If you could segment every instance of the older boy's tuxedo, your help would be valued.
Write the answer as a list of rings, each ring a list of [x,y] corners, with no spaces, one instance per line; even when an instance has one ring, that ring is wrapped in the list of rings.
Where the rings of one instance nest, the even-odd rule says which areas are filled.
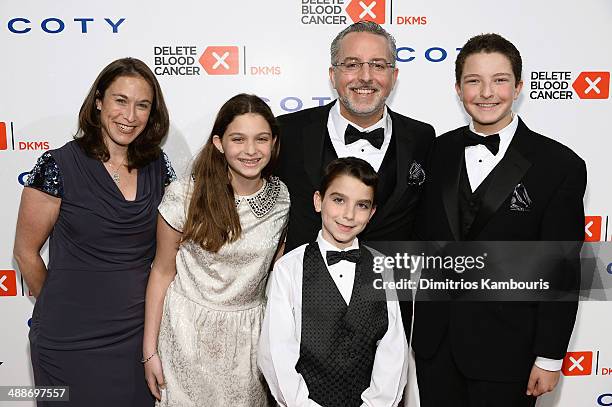
[[[318,189],[324,169],[329,162],[338,157],[330,140],[327,128],[328,117],[334,103],[325,106],[308,109],[278,117],[281,127],[281,147],[279,167],[277,173],[288,187],[291,197],[291,205],[285,251],[289,251],[300,245],[314,240],[321,225],[320,215],[314,211],[313,194]],[[411,237],[418,198],[426,175],[423,170],[435,133],[431,126],[396,113],[387,108],[392,122],[392,130],[391,141],[378,172],[379,178],[379,186],[377,196],[377,211],[365,230],[361,233],[360,238],[365,241],[406,240]]]
[[[568,148],[528,129],[521,119],[515,118],[518,122],[516,130],[501,160],[477,188],[471,188],[465,164],[467,126],[442,135],[434,142],[427,181],[418,216],[418,234],[421,239],[433,241],[582,241],[584,237],[584,220],[583,197],[586,185],[586,169],[584,161]],[[416,301],[413,344],[417,360],[417,375],[420,362],[436,358],[442,347],[450,348],[450,356],[459,372],[467,379],[494,382],[521,382],[520,386],[525,386],[536,357],[559,360],[563,358],[573,329],[578,301],[561,302],[503,303],[434,302]],[[580,264],[574,259],[557,272],[563,274],[569,289],[578,288]],[[418,386],[427,386],[421,375]]]

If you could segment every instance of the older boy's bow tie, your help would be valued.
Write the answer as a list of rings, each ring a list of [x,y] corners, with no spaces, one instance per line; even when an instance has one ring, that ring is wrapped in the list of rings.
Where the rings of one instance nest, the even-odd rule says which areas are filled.
[[[361,139],[368,141],[374,148],[381,149],[384,139],[384,128],[378,128],[373,130],[369,132],[362,132],[357,129],[353,126],[349,124],[346,129],[344,137],[345,145],[351,144]]]
[[[470,130],[466,130],[465,134],[464,141],[465,146],[472,146],[480,144],[484,145],[493,155],[497,154],[499,150],[500,138],[499,134],[495,134],[489,135],[484,137],[474,133]]]
[[[359,249],[354,249],[346,251],[326,251],[326,258],[328,266],[334,265],[342,260],[344,260],[355,263],[358,263],[359,259]]]

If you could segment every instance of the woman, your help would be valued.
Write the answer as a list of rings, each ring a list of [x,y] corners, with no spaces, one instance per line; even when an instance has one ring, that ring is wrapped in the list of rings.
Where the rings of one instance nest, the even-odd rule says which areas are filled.
[[[148,406],[154,403],[142,377],[141,351],[144,317],[144,296],[150,268],[154,256],[157,208],[165,187],[175,178],[174,171],[159,145],[169,129],[168,114],[159,84],[150,69],[139,59],[127,58],[114,61],[99,74],[81,107],[79,118],[79,130],[74,140],[60,148],[44,153],[33,169],[22,193],[16,232],[14,256],[30,290],[37,299],[33,313],[30,334],[31,357],[36,386],[62,385],[70,387],[70,401],[62,406]],[[39,251],[49,236],[49,264],[46,268]]]
[[[256,353],[264,308],[264,293],[268,272],[282,238],[289,208],[289,196],[286,186],[271,173],[279,148],[278,126],[270,109],[262,100],[253,95],[240,94],[227,101],[220,109],[208,141],[195,161],[193,175],[170,186],[159,208],[158,235],[158,248],[147,289],[145,335],[143,349],[147,381],[152,392],[160,401],[159,405],[168,407],[225,406],[240,407],[269,406],[267,387],[256,363]]]

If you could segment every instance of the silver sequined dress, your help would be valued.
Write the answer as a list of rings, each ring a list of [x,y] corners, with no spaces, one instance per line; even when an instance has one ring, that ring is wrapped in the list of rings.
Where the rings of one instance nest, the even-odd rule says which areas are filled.
[[[216,407],[269,406],[266,384],[256,364],[256,353],[265,304],[265,287],[269,268],[286,222],[290,203],[287,188],[278,178],[272,177],[257,193],[247,197],[235,197],[242,230],[241,238],[236,242],[223,246],[218,253],[212,253],[191,242],[181,244],[176,259],[177,274],[168,288],[164,304],[158,343],[158,349],[166,382],[166,390],[157,406],[188,406]],[[172,227],[181,232],[184,225],[193,182],[191,177],[169,185],[158,211]]]

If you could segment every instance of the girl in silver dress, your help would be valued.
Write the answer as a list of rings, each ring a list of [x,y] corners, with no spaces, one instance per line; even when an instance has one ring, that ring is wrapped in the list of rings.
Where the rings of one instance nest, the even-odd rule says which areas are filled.
[[[159,208],[157,251],[147,289],[143,358],[147,383],[161,406],[265,406],[270,405],[266,385],[256,363],[256,353],[265,304],[265,287],[270,265],[278,253],[289,210],[288,188],[277,178],[270,175],[279,150],[279,130],[270,108],[257,96],[240,94],[227,101],[220,109],[208,141],[195,161],[191,176],[170,185]]]

